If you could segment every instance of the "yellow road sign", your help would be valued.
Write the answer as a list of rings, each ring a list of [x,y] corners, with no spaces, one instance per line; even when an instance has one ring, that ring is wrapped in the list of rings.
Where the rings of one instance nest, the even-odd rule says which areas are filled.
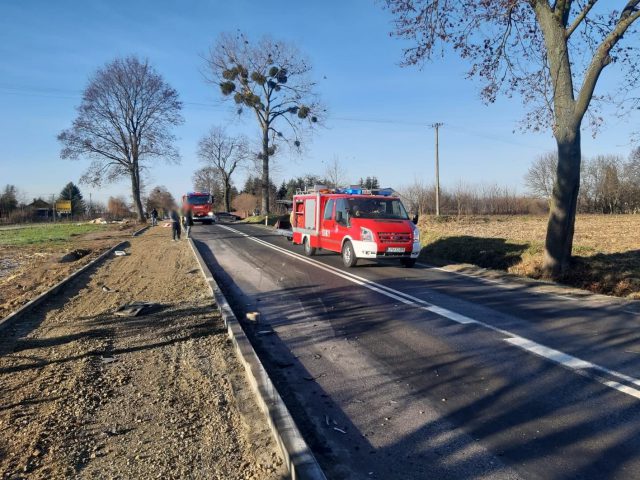
[[[72,209],[71,204],[71,200],[60,200],[56,202],[55,207],[57,212],[62,213],[71,213]]]

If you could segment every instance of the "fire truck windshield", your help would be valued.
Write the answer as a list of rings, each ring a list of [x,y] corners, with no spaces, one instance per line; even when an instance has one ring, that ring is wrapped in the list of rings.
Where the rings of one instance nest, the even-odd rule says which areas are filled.
[[[407,220],[408,216],[400,200],[396,199],[366,198],[347,198],[349,216],[353,218],[386,219],[400,219]]]
[[[188,204],[193,205],[204,205],[210,203],[210,196],[208,195],[189,195],[188,197],[187,195],[187,200]]]

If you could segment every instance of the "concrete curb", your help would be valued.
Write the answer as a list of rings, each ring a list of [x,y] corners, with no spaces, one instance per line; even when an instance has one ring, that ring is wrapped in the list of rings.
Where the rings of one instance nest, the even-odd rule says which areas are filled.
[[[121,242],[110,248],[99,256],[76,271],[68,276],[52,287],[7,316],[0,320],[0,330],[7,326],[12,322],[16,320],[23,315],[29,312],[51,296],[56,293],[69,282],[77,277],[106,258],[122,245],[127,242]]]
[[[132,237],[134,237],[138,236],[151,227],[148,225],[132,233]]]
[[[259,406],[265,415],[273,436],[281,452],[292,479],[317,480],[326,480],[325,476],[313,454],[304,440],[291,415],[272,382],[236,317],[193,241],[189,238],[189,242],[204,277],[210,288],[226,326],[228,334],[234,345],[239,359],[245,370],[246,375],[255,395]]]

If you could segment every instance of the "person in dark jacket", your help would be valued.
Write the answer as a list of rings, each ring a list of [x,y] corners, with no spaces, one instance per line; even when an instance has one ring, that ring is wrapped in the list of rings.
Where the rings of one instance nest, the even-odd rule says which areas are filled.
[[[188,240],[189,237],[191,228],[194,224],[192,210],[188,209],[185,214],[184,218],[185,230],[185,235]]]
[[[170,214],[170,218],[172,225],[172,231],[173,241],[180,240],[181,229],[180,222],[180,217],[178,213],[175,209],[172,209]]]
[[[152,226],[157,226],[158,214],[158,212],[155,207],[151,212]]]

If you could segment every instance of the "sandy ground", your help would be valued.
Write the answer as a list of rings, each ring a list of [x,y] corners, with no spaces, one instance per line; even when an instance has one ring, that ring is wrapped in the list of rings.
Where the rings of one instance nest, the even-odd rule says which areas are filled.
[[[131,233],[139,227],[132,225],[124,225],[75,237],[66,242],[56,243],[52,245],[44,243],[34,245],[12,246],[0,246],[0,318],[4,317],[43,292],[120,241],[127,240],[131,237]],[[86,255],[74,261],[66,262],[59,261],[67,253],[79,250],[85,251]]]
[[[130,241],[129,256],[109,258],[101,267],[78,278],[53,300],[17,324],[0,332],[0,478],[164,478],[279,479],[287,477],[265,422],[257,408],[203,280],[186,242],[170,242],[168,229],[156,228]],[[114,308],[133,301],[152,302],[157,305],[146,314],[128,318],[113,315]]]

